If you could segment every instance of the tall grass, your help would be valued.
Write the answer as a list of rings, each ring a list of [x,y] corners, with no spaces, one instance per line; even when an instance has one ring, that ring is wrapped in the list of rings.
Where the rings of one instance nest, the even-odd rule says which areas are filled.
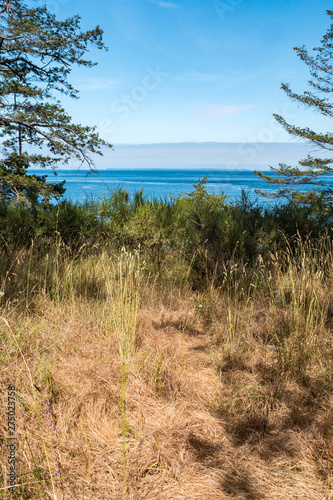
[[[119,256],[111,263],[104,260],[102,262],[103,270],[108,298],[110,300],[112,309],[112,325],[115,330],[119,346],[119,352],[121,359],[122,381],[121,409],[122,419],[123,457],[123,499],[127,499],[127,462],[126,435],[127,431],[126,418],[126,363],[129,356],[133,355],[135,350],[137,319],[140,292],[142,291],[144,265],[140,260],[140,255],[139,251],[132,253],[123,248]]]
[[[32,392],[33,396],[40,435],[47,464],[50,479],[52,487],[53,496],[54,500],[57,500],[57,497],[55,489],[55,484],[48,453],[47,448],[45,441],[38,404],[38,400],[35,382],[25,356],[23,352],[19,342],[6,319],[0,316],[0,319],[4,322],[13,341],[25,366],[30,384],[30,388]],[[33,472],[33,476],[37,486],[39,497],[43,499],[42,494],[43,488],[42,479],[38,472]],[[31,453],[32,457],[35,467],[35,471],[38,471],[35,462],[34,458],[32,453]],[[28,442],[29,451],[31,452],[31,450]],[[38,481],[41,484],[39,489]]]
[[[152,361],[150,352],[136,356],[138,348],[138,315],[148,289],[154,289],[159,302],[164,294],[170,298],[170,310],[191,289],[198,327],[188,327],[187,320],[166,322],[170,340],[175,329],[181,331],[179,377],[186,377],[189,367],[187,342],[199,336],[218,332],[216,348],[221,378],[234,365],[236,369],[231,382],[234,392],[222,408],[231,423],[229,432],[247,438],[249,431],[266,432],[273,417],[286,393],[284,382],[291,384],[316,376],[322,385],[323,402],[332,386],[326,357],[331,343],[333,262],[330,228],[308,218],[308,213],[289,206],[290,218],[284,234],[279,224],[287,219],[287,208],[266,213],[243,198],[238,205],[228,204],[224,196],[208,195],[203,184],[199,183],[193,192],[172,201],[146,200],[140,192],[132,198],[123,191],[115,192],[100,204],[90,201],[83,206],[63,203],[47,212],[39,209],[32,213],[20,208],[0,206],[0,303],[2,322],[1,372],[5,373],[13,366],[18,367],[18,378],[24,368],[27,374],[26,399],[32,399],[41,437],[43,454],[34,451],[27,439],[29,453],[24,454],[24,463],[31,472],[36,487],[22,485],[21,494],[26,498],[61,497],[61,488],[55,478],[55,446],[43,433],[41,414],[42,395],[47,394],[52,404],[67,395],[63,387],[56,379],[56,362],[42,360],[41,351],[57,345],[58,355],[67,349],[80,349],[74,342],[65,347],[60,345],[61,331],[48,340],[42,328],[33,325],[52,312],[57,322],[66,305],[75,318],[80,307],[93,308],[100,329],[93,346],[101,364],[116,342],[119,363],[121,448],[121,488],[123,500],[130,496],[127,398],[128,390],[128,365],[142,367],[147,372],[146,383],[159,395],[166,383],[175,384],[182,397],[187,394],[180,380],[175,383],[170,373],[177,364],[177,354],[158,347]],[[73,417],[80,431],[81,447],[88,452],[88,477],[84,477],[82,495],[92,496],[97,492],[94,476],[96,448],[90,444],[92,438],[78,411]],[[263,359],[251,368],[261,382],[253,380],[247,385],[236,376],[256,348]],[[329,464],[332,453],[332,437],[325,430],[325,456]],[[265,325],[254,332],[261,310],[265,311]],[[3,224],[3,216],[8,216],[8,227]],[[215,455],[208,445],[205,452]],[[17,322],[22,326],[16,330],[13,325]],[[85,484],[89,480],[88,494]]]
[[[229,432],[244,432],[243,428],[266,429],[272,411],[282,394],[281,381],[305,375],[322,359],[329,340],[325,338],[332,299],[330,289],[333,273],[331,240],[327,237],[317,240],[298,238],[292,245],[286,244],[287,248],[271,254],[268,260],[259,259],[252,268],[235,257],[224,266],[224,280],[220,287],[211,286],[200,291],[201,316],[207,329],[215,329],[214,314],[224,327],[223,354],[230,360],[247,352],[251,341],[251,323],[258,309],[258,303],[264,303],[272,325],[263,339],[264,345],[273,347],[272,355],[280,381],[270,388],[253,386],[246,389],[235,381],[235,396],[224,408],[235,425]],[[34,244],[25,250],[25,259],[22,253],[13,254],[11,263],[8,259],[9,273],[5,274],[2,317],[15,314],[29,318],[41,314],[42,300],[53,301],[56,309],[61,309],[64,301],[74,309],[80,300],[96,303],[111,339],[117,339],[121,370],[122,498],[128,497],[128,432],[126,400],[127,386],[127,366],[136,355],[138,312],[140,308],[140,297],[145,295],[146,284],[152,278],[159,279],[167,289],[166,275],[155,269],[153,261],[144,261],[150,253],[134,252],[123,248],[119,253],[105,248],[94,254],[77,253],[75,257],[68,257],[66,247],[60,242],[58,248],[41,257]],[[15,349],[24,362],[30,376],[30,384],[39,425],[41,419],[39,415],[40,395],[34,387],[40,385],[26,361],[31,344],[37,341],[28,329],[24,336],[4,336],[4,343],[7,347],[2,355],[2,365],[5,369],[12,364]],[[157,391],[169,375],[165,370],[165,366],[171,367],[175,359],[162,359],[160,349],[154,363],[147,359],[142,362],[155,367],[149,375]],[[38,370],[52,401],[54,389],[54,368],[40,365]],[[92,494],[93,461],[87,433],[81,424],[83,440],[82,446],[88,450],[90,486],[85,494]],[[186,329],[182,326],[180,359],[181,373],[186,375],[184,348]],[[53,458],[49,458],[47,442],[42,440],[50,479],[52,481],[54,470]],[[45,477],[36,473],[32,474],[36,481],[36,493],[42,499]],[[34,472],[38,471],[40,458],[30,449]],[[51,483],[54,499],[57,494],[57,481]],[[235,427],[240,415],[247,422]],[[176,286],[172,273],[168,279]],[[15,296],[22,298],[15,303]],[[332,452],[328,445],[328,456]]]
[[[220,286],[224,280],[225,269],[231,262],[254,267],[260,257],[267,261],[271,253],[280,250],[287,250],[287,240],[293,252],[295,243],[294,235],[298,233],[303,239],[309,234],[312,239],[317,239],[327,231],[332,232],[329,218],[325,220],[311,213],[311,207],[303,207],[291,203],[269,209],[264,209],[250,200],[244,192],[236,203],[229,203],[225,195],[211,195],[207,192],[205,180],[199,180],[193,192],[183,194],[176,199],[146,199],[141,191],[131,196],[123,189],[114,190],[100,200],[88,199],[82,204],[65,201],[51,208],[37,207],[33,210],[21,207],[12,207],[0,201],[0,254],[4,265],[0,270],[0,278],[2,283],[13,254],[30,251],[31,241],[35,242],[33,252],[38,252],[41,262],[47,255],[53,258],[53,266],[57,266],[60,258],[75,259],[79,255],[97,255],[103,248],[119,252],[123,246],[132,251],[139,247],[155,272],[161,271],[165,265],[169,270],[183,267],[191,270],[188,278],[197,289],[208,285]],[[54,275],[56,280],[61,278],[59,273]],[[59,254],[53,253],[56,247]]]
[[[309,238],[302,240],[298,234],[295,255],[289,244],[286,251],[273,258],[274,263],[273,270],[274,278],[271,282],[270,289],[270,306],[275,320],[275,328],[271,335],[271,342],[276,346],[278,361],[282,374],[288,372],[301,373],[313,362],[321,357],[321,349],[318,343],[318,338],[324,334],[326,321],[331,298],[327,291],[327,287],[333,266],[331,241],[326,237],[321,238],[316,244]]]

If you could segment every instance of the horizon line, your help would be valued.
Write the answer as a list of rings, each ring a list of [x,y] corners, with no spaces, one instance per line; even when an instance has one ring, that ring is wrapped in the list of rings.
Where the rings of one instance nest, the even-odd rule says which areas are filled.
[[[253,144],[268,145],[296,145],[294,144],[307,146],[311,145],[304,142],[297,141],[281,142],[267,142],[259,141],[255,142],[243,141],[183,141],[179,142],[171,142],[137,143],[114,143],[111,147],[122,146],[142,146],[175,145],[211,145],[234,144],[244,144],[249,145]]]

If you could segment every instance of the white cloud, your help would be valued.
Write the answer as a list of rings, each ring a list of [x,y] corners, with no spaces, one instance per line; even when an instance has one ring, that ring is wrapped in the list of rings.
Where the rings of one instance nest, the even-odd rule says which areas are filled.
[[[189,115],[196,120],[203,124],[207,124],[216,118],[233,115],[254,108],[250,105],[231,105],[233,104],[225,105],[218,105],[202,103],[199,102],[194,104],[189,111]]]
[[[202,73],[195,71],[191,71],[193,72],[189,72],[182,74],[178,75],[174,75],[172,78],[178,81],[189,82],[213,82],[217,80],[220,80],[225,75],[220,74],[216,74]]]
[[[224,105],[220,106],[216,105],[200,103],[197,103],[196,106],[197,111],[203,115],[203,117],[208,118],[218,117],[222,116],[233,115],[240,112],[245,111],[253,107],[249,105]]]
[[[117,81],[115,79],[102,77],[103,78],[77,79],[73,84],[73,86],[78,88],[78,90],[106,90],[114,87],[117,85]]]
[[[172,2],[162,0],[158,0],[156,3],[155,1],[156,5],[157,5],[162,8],[173,9],[179,9],[180,7],[180,6]]]

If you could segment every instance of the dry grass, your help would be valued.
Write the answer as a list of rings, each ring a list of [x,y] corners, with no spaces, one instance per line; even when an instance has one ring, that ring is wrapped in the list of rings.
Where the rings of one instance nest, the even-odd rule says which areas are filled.
[[[16,490],[16,498],[75,499],[196,500],[239,499],[332,499],[333,434],[332,391],[333,385],[331,312],[332,296],[330,272],[324,277],[323,269],[333,270],[329,255],[314,256],[301,247],[299,261],[286,256],[288,266],[284,270],[281,259],[275,261],[267,287],[260,289],[259,278],[248,294],[232,293],[232,289],[199,293],[168,287],[166,292],[148,283],[139,260],[124,254],[119,259],[103,254],[86,262],[70,264],[55,299],[41,291],[28,298],[28,304],[3,303],[0,326],[1,344],[1,436],[7,437],[7,383],[14,381],[17,389],[16,434],[18,440],[17,467],[21,485]],[[8,484],[7,449],[2,445],[0,497],[9,499]],[[267,273],[262,266],[257,275]],[[54,483],[52,488],[48,460]],[[34,381],[31,386],[28,369]]]

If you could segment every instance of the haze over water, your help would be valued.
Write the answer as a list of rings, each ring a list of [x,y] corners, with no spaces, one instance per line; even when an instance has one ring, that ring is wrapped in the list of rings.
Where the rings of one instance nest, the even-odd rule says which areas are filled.
[[[311,150],[303,144],[293,143],[183,143],[177,144],[121,145],[115,147],[114,151],[107,151],[105,156],[96,158],[97,172],[90,172],[71,165],[71,168],[57,169],[58,176],[54,176],[51,170],[45,170],[49,182],[66,181],[64,198],[69,198],[73,201],[83,202],[87,196],[98,198],[121,186],[131,194],[141,189],[148,198],[178,197],[182,192],[188,193],[194,190],[193,185],[208,174],[207,189],[208,193],[219,194],[223,191],[228,197],[228,201],[236,201],[241,195],[242,189],[249,193],[250,198],[266,205],[278,202],[256,195],[254,189],[265,189],[272,192],[277,188],[254,176],[253,170],[265,171],[269,170],[269,165],[277,166],[278,162],[297,165],[297,161],[305,157]],[[305,191],[312,187],[304,187]]]
[[[42,171],[48,174],[48,181],[53,182],[66,181],[64,197],[76,201],[83,202],[87,196],[98,198],[121,186],[131,194],[141,189],[148,198],[157,198],[176,197],[183,192],[192,192],[197,181],[208,175],[207,191],[212,194],[219,194],[223,191],[228,197],[229,201],[236,201],[241,195],[242,189],[249,193],[250,199],[266,205],[282,201],[271,200],[255,194],[255,189],[265,189],[272,192],[277,188],[256,177],[253,170],[268,171],[269,165],[277,166],[279,162],[295,165],[309,153],[315,153],[303,144],[295,143],[184,143],[180,144],[120,145],[102,157],[96,159],[97,173],[79,169],[73,165],[69,168],[59,171],[56,178],[51,171]],[[303,190],[310,190],[309,186]]]

